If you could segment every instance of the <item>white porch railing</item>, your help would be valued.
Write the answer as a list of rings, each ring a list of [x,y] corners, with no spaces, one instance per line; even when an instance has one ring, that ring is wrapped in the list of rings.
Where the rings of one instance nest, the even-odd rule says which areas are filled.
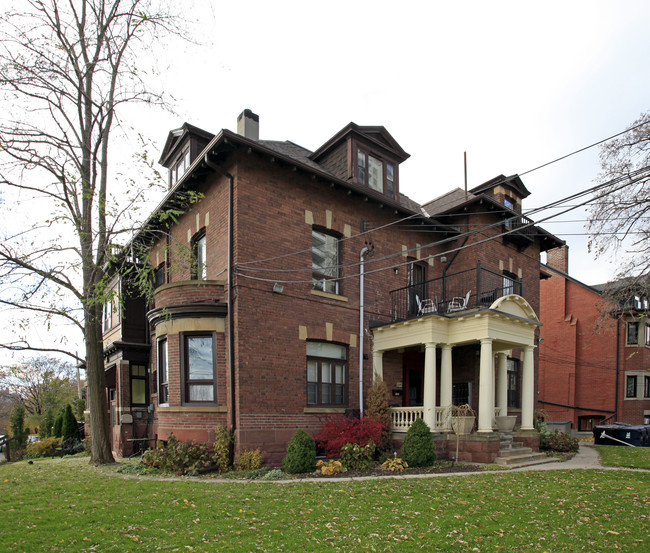
[[[424,410],[423,406],[418,406],[414,407],[390,407],[391,421],[391,429],[395,432],[406,432],[417,417],[423,418]],[[451,421],[449,416],[447,407],[435,407],[435,424],[433,430],[451,430]],[[500,416],[501,411],[501,407],[495,407],[494,411],[495,417]]]
[[[390,407],[392,432],[406,432],[417,417],[423,418],[424,409],[421,405],[416,407]],[[435,407],[435,421],[433,430],[442,430],[451,426],[447,424],[446,415],[447,409],[443,407]]]

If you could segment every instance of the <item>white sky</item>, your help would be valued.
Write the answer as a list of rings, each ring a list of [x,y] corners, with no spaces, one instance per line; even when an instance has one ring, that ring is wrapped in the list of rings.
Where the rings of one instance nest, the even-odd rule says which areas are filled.
[[[184,0],[183,8],[195,24],[191,29],[199,45],[171,41],[165,46],[151,45],[166,91],[176,98],[176,114],[143,111],[140,107],[123,115],[123,121],[133,128],[132,147],[137,149],[136,131],[157,140],[159,154],[168,132],[186,121],[215,133],[222,128],[236,129],[236,116],[248,107],[260,116],[260,139],[291,140],[313,151],[350,121],[363,125],[383,125],[412,157],[400,166],[400,190],[421,204],[463,184],[463,151],[467,151],[470,189],[497,175],[521,173],[621,131],[650,107],[650,74],[648,70],[650,2],[633,1],[410,1],[398,3],[379,0],[312,2],[304,1],[250,1]],[[591,186],[599,170],[597,148],[522,177],[531,194],[524,204],[524,210],[546,204]],[[613,278],[616,260],[596,261],[587,252],[583,226],[584,212],[564,215],[560,222],[550,221],[541,225],[570,244],[570,274],[592,285]],[[152,64],[143,58],[143,71]]]
[[[168,131],[187,121],[214,133],[223,128],[236,129],[236,117],[246,107],[259,114],[261,139],[289,140],[314,150],[350,121],[363,125],[383,125],[411,156],[400,168],[400,190],[421,204],[463,184],[463,152],[467,150],[469,188],[500,174],[521,173],[621,131],[649,107],[650,74],[648,70],[650,3],[641,1],[549,1],[541,2],[467,1],[441,2],[332,1],[327,3],[298,1],[254,1],[198,2],[189,15],[201,21],[195,29],[203,46],[170,44],[162,58],[167,65],[165,89],[177,98],[177,116],[151,117],[143,129],[162,145]],[[540,206],[592,185],[600,167],[596,148],[522,177],[531,194],[524,204],[525,209]],[[570,274],[591,285],[612,278],[616,267],[587,254],[582,223],[552,222],[542,226],[570,243]],[[562,216],[561,221],[585,219],[583,212]]]

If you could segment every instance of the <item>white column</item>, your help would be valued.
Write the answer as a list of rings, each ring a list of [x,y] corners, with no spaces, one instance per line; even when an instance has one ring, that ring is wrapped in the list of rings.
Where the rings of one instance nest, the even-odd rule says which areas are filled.
[[[432,431],[435,426],[436,378],[436,343],[429,342],[425,344],[425,361],[424,374],[423,401],[424,421]]]
[[[497,354],[498,361],[497,388],[497,405],[500,409],[500,416],[507,416],[507,391],[508,387],[507,374],[507,355],[504,351]]]
[[[373,350],[373,383],[379,383],[383,381],[383,350]]]
[[[492,338],[481,339],[479,386],[479,401],[478,432],[492,432],[492,421],[494,414],[494,397],[493,393],[494,383],[494,360],[492,352]]]
[[[440,393],[440,406],[446,408],[450,406],[452,402],[452,347],[448,344],[444,344],[442,347],[441,360],[441,377],[440,382],[441,386]],[[451,429],[451,419],[450,417],[444,421],[445,427]]]
[[[521,430],[534,430],[534,423],[533,419],[535,398],[534,395],[534,359],[532,346],[528,346],[524,348],[524,357],[523,361],[521,401],[522,408],[521,415]]]

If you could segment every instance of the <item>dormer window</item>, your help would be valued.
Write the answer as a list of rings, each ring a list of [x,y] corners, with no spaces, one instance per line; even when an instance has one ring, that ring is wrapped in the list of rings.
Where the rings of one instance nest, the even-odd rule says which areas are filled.
[[[190,166],[190,153],[188,148],[181,156],[176,162],[170,169],[170,187],[174,185],[184,174]]]
[[[504,199],[504,203],[505,207],[514,211],[515,209],[515,201],[511,198],[507,196],[505,196]]]
[[[356,181],[360,184],[367,184],[371,189],[394,198],[396,177],[395,172],[395,164],[387,162],[361,149],[357,150]]]

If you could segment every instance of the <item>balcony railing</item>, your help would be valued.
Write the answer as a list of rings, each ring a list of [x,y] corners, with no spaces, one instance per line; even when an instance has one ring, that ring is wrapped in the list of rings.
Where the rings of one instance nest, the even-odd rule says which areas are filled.
[[[534,222],[530,219],[524,216],[515,216],[507,219],[504,224],[505,239],[518,245],[524,247],[533,243],[535,233]]]
[[[513,279],[505,275],[482,268],[479,262],[478,267],[423,282],[410,285],[390,292],[393,312],[393,320],[402,320],[435,313],[442,314],[458,312],[475,307],[488,307],[498,298],[512,294],[523,295],[523,281]]]

